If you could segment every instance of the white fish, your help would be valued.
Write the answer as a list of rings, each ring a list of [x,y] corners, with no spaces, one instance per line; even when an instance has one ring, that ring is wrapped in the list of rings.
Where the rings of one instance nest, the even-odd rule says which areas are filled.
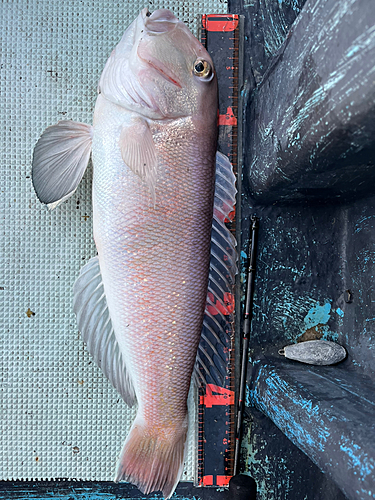
[[[74,307],[82,337],[97,363],[128,404],[138,403],[137,415],[122,451],[115,480],[130,480],[145,493],[161,489],[166,499],[172,495],[182,472],[188,423],[187,398],[200,340],[207,295],[214,199],[217,127],[217,81],[211,58],[200,43],[170,11],[163,9],[150,14],[145,8],[127,30],[108,60],[101,76],[92,126],[69,121],[60,122],[46,130],[35,147],[33,163],[33,183],[39,199],[53,208],[73,194],[83,176],[91,151],[94,169],[93,188],[93,215],[94,237],[98,254],[84,266],[74,288]],[[234,178],[229,161],[220,155],[213,237],[230,241],[223,250],[227,258],[220,280],[227,291],[233,278],[235,263],[234,242],[222,221],[233,208],[235,192]],[[206,372],[211,370],[201,361]]]

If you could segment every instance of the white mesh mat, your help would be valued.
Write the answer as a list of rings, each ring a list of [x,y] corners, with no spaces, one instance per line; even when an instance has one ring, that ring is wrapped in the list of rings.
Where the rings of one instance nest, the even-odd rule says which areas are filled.
[[[81,266],[96,254],[92,236],[91,189],[91,171],[90,167],[75,195],[68,201],[51,213],[38,202],[32,187],[30,174],[33,148],[43,129],[63,118],[91,123],[98,79],[107,58],[129,24],[146,4],[139,2],[122,2],[83,0],[42,0],[34,1],[14,0],[1,3],[0,104],[0,186],[1,190],[0,267],[0,294],[2,323],[0,335],[0,479],[45,479],[66,478],[88,480],[112,480],[117,458],[135,413],[127,407],[91,360],[80,338],[72,308],[72,287]],[[219,0],[200,0],[192,2],[172,1],[149,1],[149,9],[169,8],[195,32],[197,14],[226,12],[226,3]],[[183,480],[193,480],[195,463],[195,439],[192,431],[189,438],[189,452]]]

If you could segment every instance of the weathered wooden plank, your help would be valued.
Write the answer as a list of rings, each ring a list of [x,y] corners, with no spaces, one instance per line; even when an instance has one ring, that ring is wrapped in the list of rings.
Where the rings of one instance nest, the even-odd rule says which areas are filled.
[[[260,83],[267,68],[269,59],[273,57],[284,41],[288,33],[291,26],[300,12],[306,0],[228,0],[228,6],[229,12],[245,15],[245,39],[244,44],[246,76],[247,80],[246,85],[246,90],[251,91],[256,85]]]
[[[305,339],[323,338],[335,341],[345,346],[349,356],[338,367],[326,368],[328,372],[347,372],[347,378],[360,387],[361,374],[365,374],[370,381],[375,401],[375,378],[374,363],[375,341],[375,304],[374,287],[375,265],[375,197],[362,199],[350,204],[317,205],[313,204],[257,207],[255,214],[260,218],[260,227],[255,305],[251,342],[251,359],[257,360],[256,352],[282,349],[287,344]],[[279,433],[275,435],[268,418],[258,416],[251,407],[251,434],[249,438],[247,464],[249,471],[258,483],[258,492],[262,500],[280,499],[336,500],[330,477],[326,474],[326,483],[319,489],[322,478],[308,465],[307,456],[311,457],[309,448],[303,448],[307,455],[304,462],[296,452],[294,445]],[[351,420],[347,428],[351,433],[353,447],[362,445],[364,433],[374,434],[373,422],[364,419],[354,420],[349,410],[351,403],[351,393],[344,391],[345,399],[341,401],[348,409],[348,416]],[[331,463],[337,470],[335,475],[346,475],[349,464],[333,454]],[[299,422],[305,433],[315,432],[313,420],[305,418]],[[265,414],[273,419],[274,400],[265,399]],[[300,372],[306,371],[309,379],[309,366],[291,362],[283,374],[289,374],[289,367],[298,367]],[[304,390],[304,380],[294,380],[294,393]],[[298,421],[298,405],[294,414],[288,405],[289,417]],[[277,405],[280,409],[286,400],[276,394]],[[323,377],[317,380],[316,387],[324,383]],[[332,436],[335,422],[329,422]],[[327,447],[324,454],[326,461],[330,451]],[[357,428],[359,436],[356,443]]]
[[[127,483],[75,481],[36,481],[32,483],[21,481],[0,481],[0,500],[46,500],[50,499],[59,500],[118,500],[122,499],[141,500],[163,500],[162,492],[156,492],[146,495],[142,493],[135,487]],[[246,500],[255,500],[256,490],[254,481],[246,475],[238,475],[230,481],[229,488],[209,488],[195,487],[189,482],[180,482],[173,496],[173,500],[240,500],[246,498]]]
[[[252,197],[259,203],[268,203],[283,200],[298,200],[321,199],[331,202],[337,200],[355,199],[375,192],[375,119],[375,11],[372,0],[307,0],[283,44],[270,63],[261,83],[253,95],[247,110],[244,140],[245,158]]]
[[[374,471],[375,467],[375,425],[374,414],[375,410],[374,387],[371,380],[357,373],[336,367],[308,367],[289,360],[280,360],[271,355],[260,358],[254,363],[249,381],[250,395],[253,404],[271,418],[282,431],[324,471],[330,475],[349,499],[363,499],[373,498],[375,487]]]
[[[143,494],[135,487],[127,483],[75,481],[36,481],[32,483],[21,481],[0,481],[0,500],[45,500],[49,499],[60,500],[118,500],[122,499],[143,500],[149,499],[156,500],[162,500],[163,496],[160,492],[147,495]],[[176,500],[228,500],[227,492],[219,491],[215,488],[200,488],[194,487],[190,482],[180,482],[173,497]]]
[[[375,220],[373,119],[374,97],[373,1],[307,1],[287,38],[279,48],[285,29],[304,2],[284,0],[230,0],[230,10],[246,14],[246,86],[242,94],[247,100],[244,141],[244,186],[252,188],[244,192],[242,205],[243,241],[248,239],[248,220],[253,213],[260,217],[259,262],[251,347],[253,378],[249,378],[252,402],[258,408],[249,407],[251,425],[245,465],[258,484],[258,495],[263,500],[284,498],[288,499],[329,500],[345,498],[334,487],[340,488],[351,498],[374,498],[374,482],[370,475],[374,465],[374,439],[373,408],[375,400],[374,347],[375,302],[373,293]],[[346,347],[349,356],[338,367],[313,368],[273,357],[257,357],[256,353],[274,351],[293,341],[321,337],[335,340]],[[367,396],[360,387],[365,379],[368,386]],[[327,202],[324,206],[310,202],[321,199]],[[326,442],[322,443],[319,436],[328,433]],[[355,203],[336,203],[347,198]],[[317,468],[329,473],[319,476]],[[332,383],[333,373],[341,375]],[[294,202],[274,205],[281,200]],[[304,453],[295,449],[292,440]],[[273,422],[282,430],[276,432]]]

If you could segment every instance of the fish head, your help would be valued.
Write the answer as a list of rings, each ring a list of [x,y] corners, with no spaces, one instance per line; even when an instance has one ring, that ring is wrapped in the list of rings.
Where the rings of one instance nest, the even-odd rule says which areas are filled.
[[[201,115],[203,110],[211,109],[210,113],[215,117],[217,110],[217,82],[212,60],[207,51],[188,29],[185,24],[177,19],[171,11],[162,9],[150,13],[146,7],[126,31],[122,39],[113,52],[103,72],[99,85],[100,92],[111,101],[151,119],[171,119],[186,116]]]

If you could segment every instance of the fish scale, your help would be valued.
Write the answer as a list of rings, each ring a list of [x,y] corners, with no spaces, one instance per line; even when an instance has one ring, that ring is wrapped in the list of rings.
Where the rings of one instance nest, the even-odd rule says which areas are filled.
[[[147,420],[153,420],[154,427],[163,426],[171,412],[178,423],[186,418],[186,399],[190,384],[190,376],[195,360],[195,349],[191,346],[198,345],[207,290],[208,268],[213,197],[213,164],[202,167],[202,162],[193,163],[185,150],[192,145],[182,138],[181,127],[186,122],[186,134],[192,134],[191,120],[181,120],[172,130],[170,124],[160,126],[155,142],[161,157],[158,167],[155,209],[147,186],[123,164],[119,148],[113,150],[113,143],[108,142],[108,148],[102,147],[106,136],[117,129],[124,111],[103,101],[106,111],[105,119],[99,102],[96,108],[101,120],[95,118],[93,147],[94,177],[94,233],[109,310],[119,344],[124,346],[125,362],[132,374],[140,410]],[[210,149],[201,141],[196,141],[196,151]],[[152,354],[152,369],[145,368]],[[176,236],[176,227],[180,228],[178,240]],[[162,404],[167,394],[168,405]],[[97,155],[96,144],[100,145]],[[155,378],[158,386],[155,391]],[[201,177],[200,183],[197,169]]]

